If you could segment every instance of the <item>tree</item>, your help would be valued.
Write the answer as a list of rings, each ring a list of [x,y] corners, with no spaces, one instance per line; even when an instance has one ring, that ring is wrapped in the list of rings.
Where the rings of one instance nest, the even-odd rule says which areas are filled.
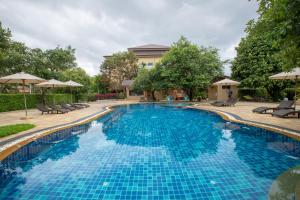
[[[290,84],[288,81],[282,82],[271,80],[270,81],[269,76],[293,68],[297,65],[299,58],[299,42],[300,40],[299,35],[295,34],[297,29],[294,22],[299,20],[299,16],[296,17],[295,13],[300,12],[289,6],[293,5],[296,9],[299,3],[293,3],[289,0],[278,0],[274,1],[264,0],[258,0],[260,6],[258,12],[260,16],[257,21],[251,20],[249,21],[245,30],[247,35],[241,41],[236,49],[238,54],[232,63],[232,77],[241,81],[241,87],[258,88],[265,88],[272,99],[276,101],[282,97],[283,91]],[[290,13],[285,12],[290,10]]]
[[[155,99],[154,93],[155,89],[155,85],[154,72],[156,70],[155,68],[149,69],[143,67],[139,69],[137,77],[134,80],[134,84],[133,86],[134,90],[141,91],[148,91],[152,93],[152,97]]]
[[[91,79],[89,75],[85,72],[85,70],[79,67],[74,67],[76,68],[71,68],[66,70],[61,73],[61,75],[60,79],[64,81],[72,80],[79,83],[83,85],[84,86],[79,88],[76,90],[85,93],[89,92],[91,89]]]
[[[5,70],[6,70],[3,62],[4,62],[6,55],[7,57],[7,53],[10,43],[11,37],[11,33],[9,29],[4,29],[2,26],[1,21],[0,23],[0,76],[3,75],[5,75]]]
[[[92,87],[92,91],[95,93],[101,93],[99,94],[107,93],[108,91],[109,86],[108,82],[103,75],[97,75],[93,77],[91,77],[92,86],[90,87]]]
[[[267,32],[271,34],[276,36],[276,40],[273,40],[272,45],[277,48],[278,48],[278,52],[275,53],[277,57],[282,60],[283,64],[283,69],[288,70],[300,65],[300,0],[257,0],[259,4],[258,12],[260,16],[257,21],[257,30],[260,32]],[[259,25],[263,24],[263,26]]]
[[[110,89],[113,90],[119,90],[122,88],[121,84],[123,80],[130,80],[136,77],[137,76],[138,68],[138,59],[133,52],[120,52],[116,53],[109,57],[104,60],[100,67],[100,71],[104,77],[108,79],[109,81]]]
[[[223,63],[220,59],[217,50],[213,48],[198,47],[197,45],[191,44],[186,38],[182,37],[177,42],[173,44],[169,52],[164,55],[157,69],[159,71],[156,73],[160,74],[158,82],[161,84],[161,88],[170,89],[174,89],[178,88],[183,89],[187,91],[190,99],[193,99],[194,94],[198,91],[206,89],[214,77],[222,75],[222,67]]]

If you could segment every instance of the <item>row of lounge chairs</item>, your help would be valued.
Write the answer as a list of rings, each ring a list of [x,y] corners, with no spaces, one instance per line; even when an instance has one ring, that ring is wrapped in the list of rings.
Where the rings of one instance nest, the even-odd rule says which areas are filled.
[[[37,105],[37,109],[42,112],[42,114],[46,113],[51,114],[55,113],[60,114],[68,113],[68,112],[72,111],[89,107],[89,105],[84,103],[77,103],[67,104],[63,103],[59,105],[47,104],[39,104]]]
[[[276,107],[259,107],[252,110],[254,113],[265,114],[271,114],[272,116],[283,117],[281,118],[286,117],[290,115],[298,115],[298,118],[300,118],[300,110],[295,110],[294,103],[295,105],[295,101],[288,100],[284,100],[280,102],[280,104]]]

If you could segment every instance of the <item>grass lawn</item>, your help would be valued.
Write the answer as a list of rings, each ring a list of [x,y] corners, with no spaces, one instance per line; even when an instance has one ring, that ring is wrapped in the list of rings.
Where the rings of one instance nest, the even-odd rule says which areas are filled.
[[[31,124],[13,124],[15,125],[10,125],[0,126],[0,138],[3,137],[14,134],[19,133],[19,132],[31,129],[35,127],[35,125]]]

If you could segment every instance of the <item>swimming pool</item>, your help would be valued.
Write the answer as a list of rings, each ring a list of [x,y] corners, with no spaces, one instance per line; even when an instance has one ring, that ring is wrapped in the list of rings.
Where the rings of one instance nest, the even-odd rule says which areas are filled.
[[[300,165],[300,143],[293,139],[258,128],[226,122],[219,116],[213,113],[191,109],[168,107],[157,104],[142,104],[115,107],[114,111],[90,123],[60,131],[36,140],[15,152],[0,163],[0,199],[168,199],[267,199],[269,190],[274,180],[280,175],[291,168]]]

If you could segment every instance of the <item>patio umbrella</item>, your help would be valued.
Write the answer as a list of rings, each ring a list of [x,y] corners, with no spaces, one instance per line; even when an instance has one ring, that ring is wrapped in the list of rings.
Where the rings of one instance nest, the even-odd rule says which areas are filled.
[[[289,72],[282,72],[278,74],[273,75],[269,77],[270,79],[285,80],[295,80],[295,98],[294,96],[295,101],[297,101],[297,83],[300,77],[300,68],[298,67],[293,69]],[[295,110],[296,108],[296,103],[295,104]]]
[[[71,95],[71,103],[73,103],[72,100],[72,88],[75,87],[82,87],[83,85],[79,83],[75,82],[71,80],[68,81],[64,83],[66,84],[66,85],[70,87]]]
[[[25,91],[25,85],[27,84],[31,84],[40,83],[46,80],[43,79],[38,77],[37,77],[33,75],[22,72],[21,72],[11,75],[0,78],[0,83],[5,83],[3,84],[10,83],[18,83],[23,85],[23,92],[24,102],[25,114],[25,118],[27,118],[27,105]]]
[[[51,79],[51,80],[34,85],[38,87],[49,88],[60,88],[68,86],[64,83],[60,81],[53,79]],[[54,105],[55,103],[55,96],[53,99]]]
[[[213,85],[239,85],[240,83],[236,81],[234,81],[226,78],[222,80],[217,82],[213,83]]]

